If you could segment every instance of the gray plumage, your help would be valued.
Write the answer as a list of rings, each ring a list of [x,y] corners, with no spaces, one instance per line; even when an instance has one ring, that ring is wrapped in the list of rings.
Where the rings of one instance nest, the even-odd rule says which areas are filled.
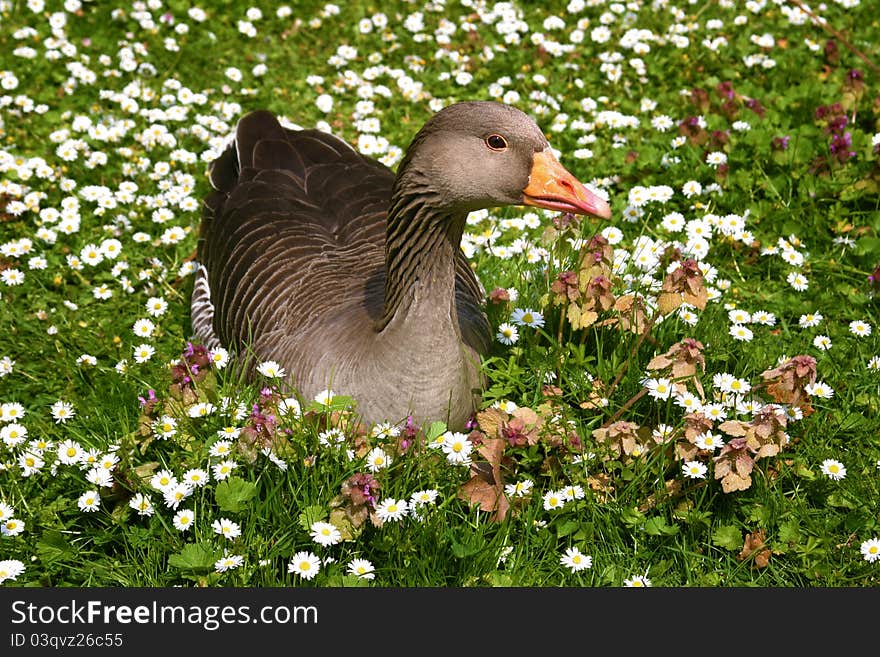
[[[239,121],[234,142],[209,168],[214,191],[206,200],[198,251],[200,265],[192,300],[192,321],[196,337],[231,349],[252,375],[257,362],[278,361],[305,400],[328,388],[354,398],[363,420],[400,422],[411,414],[418,423],[441,419],[460,430],[479,404],[481,358],[492,339],[489,324],[481,308],[485,294],[459,247],[468,212],[476,209],[522,203],[535,153],[547,149],[548,143],[537,125],[519,110],[489,101],[454,104],[434,115],[417,134],[395,174],[382,164],[359,154],[341,140],[317,130],[286,130],[269,111],[252,112]],[[503,135],[509,145],[502,153],[486,147],[486,138],[491,134]]]

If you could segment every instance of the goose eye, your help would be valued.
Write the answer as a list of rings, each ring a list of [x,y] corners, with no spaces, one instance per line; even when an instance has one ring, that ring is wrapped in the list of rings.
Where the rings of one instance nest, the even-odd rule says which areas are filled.
[[[505,150],[508,146],[507,142],[503,136],[496,134],[492,134],[485,139],[485,142],[490,149],[498,151]]]

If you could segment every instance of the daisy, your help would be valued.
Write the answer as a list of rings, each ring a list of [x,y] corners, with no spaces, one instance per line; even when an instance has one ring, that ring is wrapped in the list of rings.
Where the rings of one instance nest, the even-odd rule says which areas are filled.
[[[372,472],[376,472],[389,466],[392,460],[384,451],[381,447],[374,447],[367,455],[366,459],[367,469]]]
[[[9,268],[0,272],[0,278],[7,286],[14,286],[21,285],[25,279],[25,274],[16,268]]]
[[[880,538],[874,537],[863,542],[860,547],[860,551],[866,561],[872,563],[880,559]]]
[[[739,378],[734,378],[729,382],[727,392],[731,392],[735,394],[742,395],[751,391],[751,385],[749,381]]]
[[[562,489],[560,492],[563,498],[567,501],[583,499],[585,495],[584,489],[580,485],[572,484]]]
[[[689,413],[698,411],[702,408],[702,404],[697,396],[689,391],[684,392],[675,396],[675,403]]]
[[[560,563],[564,566],[570,569],[572,573],[592,567],[592,557],[581,553],[577,547],[572,547],[567,549],[562,557],[560,557]]]
[[[772,313],[762,310],[752,313],[752,321],[755,323],[767,326],[774,326],[776,323],[776,316]]]
[[[178,481],[171,471],[167,469],[158,472],[153,475],[150,481],[151,487],[161,492],[163,492],[177,485]]]
[[[539,328],[544,326],[544,319],[542,314],[529,308],[524,309],[516,308],[511,315],[511,322],[519,326],[528,326],[534,328]]]
[[[721,421],[725,420],[727,416],[727,412],[724,406],[719,403],[712,403],[706,404],[701,408],[701,413],[708,418],[717,421]]]
[[[707,466],[699,461],[688,461],[683,464],[682,469],[684,475],[689,478],[704,479],[707,471]]]
[[[353,559],[349,564],[347,568],[347,572],[362,579],[371,580],[375,579],[375,569],[372,563],[365,559]]]
[[[221,440],[214,441],[209,450],[210,456],[217,457],[227,456],[231,451],[232,447],[232,443],[228,440]],[[226,429],[230,429],[230,427],[218,431],[217,434],[221,436],[227,436]],[[239,429],[238,431],[237,429],[234,437],[237,437]]]
[[[543,495],[543,508],[546,510],[552,510],[562,508],[565,502],[565,498],[557,491],[549,491]]]
[[[75,415],[73,407],[70,403],[59,400],[51,406],[50,411],[56,423],[64,423]]]
[[[411,495],[409,503],[410,508],[416,508],[422,506],[431,505],[435,504],[439,491],[432,489],[428,489],[415,492]]]
[[[470,456],[473,446],[466,434],[455,432],[446,432],[445,439],[442,449],[447,456],[448,462],[452,464],[461,464],[466,465],[470,463]]]
[[[524,479],[524,480],[505,485],[505,494],[509,497],[523,497],[529,494],[533,487],[533,481],[529,479]]]
[[[822,351],[828,351],[832,346],[832,341],[828,336],[824,335],[818,335],[813,339],[812,343],[815,347]]]
[[[182,532],[187,531],[190,529],[194,522],[195,515],[193,511],[184,509],[185,510],[178,511],[173,518],[173,526],[178,530]]]
[[[0,522],[3,522],[10,518],[14,517],[14,510],[11,506],[4,502],[0,502]]]
[[[164,499],[167,507],[176,510],[180,503],[193,494],[193,488],[183,483],[179,483],[170,487],[169,487],[163,491]]]
[[[232,540],[241,535],[241,528],[237,523],[225,518],[212,521],[212,528],[216,534],[223,536],[228,539]]]
[[[35,473],[39,472],[41,468],[45,465],[45,461],[37,454],[30,451],[26,451],[19,456],[18,461],[20,467],[22,471],[21,473],[23,477],[27,477]]]
[[[804,389],[809,395],[826,399],[831,398],[834,393],[833,389],[822,381],[816,381],[818,382],[806,385]]]
[[[72,465],[79,462],[83,453],[82,447],[75,441],[71,439],[66,439],[58,444],[56,451],[58,461],[66,465]]]
[[[15,364],[14,360],[7,356],[3,356],[5,357],[0,358],[0,377],[6,376],[12,372]]]
[[[841,462],[833,459],[827,459],[822,462],[820,469],[826,476],[835,481],[843,479],[846,475],[846,468]]]
[[[138,515],[150,517],[154,514],[155,510],[149,497],[141,493],[134,495],[129,502],[129,506],[134,510],[138,512]]]
[[[695,440],[695,445],[701,449],[712,451],[716,449],[724,446],[724,442],[719,434],[714,434],[711,432],[704,432],[697,436]]]
[[[150,360],[155,353],[155,347],[145,343],[134,347],[134,360],[138,363],[144,363]]]
[[[652,436],[654,440],[660,444],[668,442],[673,436],[675,432],[675,428],[671,425],[660,423],[652,432]]]
[[[220,573],[240,567],[243,562],[243,556],[239,555],[226,555],[215,562],[214,567],[216,572]]]
[[[258,364],[257,371],[261,374],[269,378],[282,378],[285,374],[285,369],[280,364],[273,360],[269,360]]]
[[[869,360],[867,364],[867,368],[874,371],[880,371],[880,356],[875,355]]]
[[[321,445],[325,447],[337,447],[345,442],[345,436],[342,430],[336,427],[320,432],[318,438]]]
[[[860,320],[850,322],[849,327],[850,332],[858,337],[865,337],[871,334],[872,330],[871,325],[864,321]]]
[[[387,498],[375,507],[375,511],[378,518],[383,521],[398,521],[408,514],[408,503],[404,500],[396,500],[393,498]]]
[[[113,483],[113,479],[111,471],[101,466],[96,466],[89,470],[86,476],[86,480],[93,485],[101,487],[112,487]]]
[[[168,307],[167,301],[161,297],[150,297],[147,301],[145,305],[146,312],[153,317],[158,317],[164,314]]]
[[[11,448],[15,447],[24,442],[28,432],[25,426],[15,422],[13,422],[4,426],[0,431],[0,437],[5,445]]]
[[[5,520],[1,526],[0,524],[0,534],[7,536],[15,536],[23,532],[25,527],[23,522],[13,517]]]
[[[640,575],[636,575],[631,578],[624,580],[624,587],[651,587],[652,585],[650,580],[645,576]]]
[[[227,479],[238,465],[234,460],[224,460],[212,466],[212,475],[215,480],[220,481]]]
[[[729,330],[729,334],[735,339],[739,341],[750,341],[753,339],[754,335],[752,330],[740,324],[733,324]]]
[[[182,481],[186,484],[194,488],[201,487],[208,483],[210,477],[206,471],[202,469],[195,468],[187,471],[182,475]]]
[[[187,409],[188,416],[194,418],[205,417],[212,414],[215,410],[214,405],[209,402],[201,402],[194,404]]]
[[[176,427],[177,423],[176,419],[167,415],[163,415],[152,423],[153,432],[160,438],[167,439],[173,436],[177,433]]]
[[[227,350],[222,347],[216,347],[208,352],[209,359],[214,367],[219,370],[223,369],[229,363],[229,354]]]
[[[649,396],[655,399],[660,400],[669,399],[673,393],[673,389],[670,379],[661,377],[659,378],[650,378],[644,381],[643,385],[648,391]]]
[[[15,420],[22,419],[26,413],[24,406],[20,403],[16,402],[7,402],[0,405],[0,422],[9,422]]]
[[[155,325],[151,320],[143,318],[145,319],[138,319],[131,328],[134,334],[140,337],[147,338],[152,336],[155,330]]]
[[[799,326],[802,328],[809,328],[817,326],[824,318],[822,314],[817,312],[818,313],[810,313],[801,315],[799,319]]]
[[[515,344],[518,340],[518,329],[514,325],[505,322],[499,325],[496,337],[501,344],[510,345]]]
[[[100,503],[100,498],[97,491],[88,491],[79,497],[78,502],[78,507],[85,512],[92,512],[98,510]]]
[[[314,401],[322,405],[327,406],[331,405],[336,394],[333,390],[329,389],[325,389],[317,394],[314,398]]]
[[[400,428],[388,422],[381,422],[376,424],[371,428],[370,433],[371,436],[380,440],[385,440],[390,438],[400,436]]]
[[[797,291],[805,291],[809,286],[809,281],[804,275],[797,272],[792,272],[788,274],[786,281]]]
[[[316,576],[320,569],[320,559],[314,554],[310,552],[302,551],[296,553],[292,556],[291,561],[288,566],[288,572],[296,574],[308,580],[312,579]]]
[[[311,539],[320,545],[325,546],[335,545],[342,540],[341,533],[337,527],[330,523],[319,521],[311,525]]]
[[[13,559],[9,560],[4,560],[0,561],[0,584],[7,580],[14,580],[25,571],[24,563],[19,560]]]
[[[101,300],[106,300],[112,297],[113,293],[105,283],[99,286],[94,288],[92,292],[94,298]]]
[[[752,316],[747,312],[743,310],[739,309],[733,309],[728,312],[728,317],[731,322],[735,324],[746,324],[752,322]]]
[[[280,416],[285,417],[289,415],[295,418],[300,418],[302,413],[300,404],[298,400],[292,397],[288,397],[281,400],[278,405],[278,412]]]

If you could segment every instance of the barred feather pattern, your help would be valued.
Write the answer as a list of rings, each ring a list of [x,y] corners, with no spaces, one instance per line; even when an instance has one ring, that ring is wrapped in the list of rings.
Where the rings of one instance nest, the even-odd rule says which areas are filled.
[[[210,181],[215,190],[205,201],[198,251],[199,268],[191,301],[193,331],[200,339],[238,354],[240,365],[252,377],[258,361],[278,360],[304,399],[332,386],[337,393],[353,396],[365,421],[400,421],[410,414],[422,419],[445,420],[460,427],[475,407],[474,390],[480,387],[479,361],[489,342],[489,324],[480,308],[482,288],[457,245],[442,256],[428,251],[447,240],[431,231],[437,221],[418,227],[419,216],[403,217],[401,240],[422,232],[410,251],[397,243],[386,248],[386,224],[396,175],[385,165],[363,156],[337,138],[317,130],[285,129],[271,113],[259,110],[244,117],[238,124],[234,141],[210,167]],[[388,276],[385,265],[389,252],[403,262],[426,263],[448,261],[446,276],[451,282],[448,298],[432,298],[425,275],[414,270],[403,276]],[[387,313],[386,296],[400,312]]]

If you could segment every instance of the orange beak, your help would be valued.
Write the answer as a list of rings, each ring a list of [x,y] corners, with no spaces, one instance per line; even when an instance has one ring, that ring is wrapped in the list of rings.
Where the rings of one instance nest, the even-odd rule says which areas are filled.
[[[611,213],[611,208],[605,200],[589,190],[561,165],[549,148],[535,154],[528,184],[523,191],[524,198],[523,203],[527,205],[577,214],[586,214],[609,220]]]

